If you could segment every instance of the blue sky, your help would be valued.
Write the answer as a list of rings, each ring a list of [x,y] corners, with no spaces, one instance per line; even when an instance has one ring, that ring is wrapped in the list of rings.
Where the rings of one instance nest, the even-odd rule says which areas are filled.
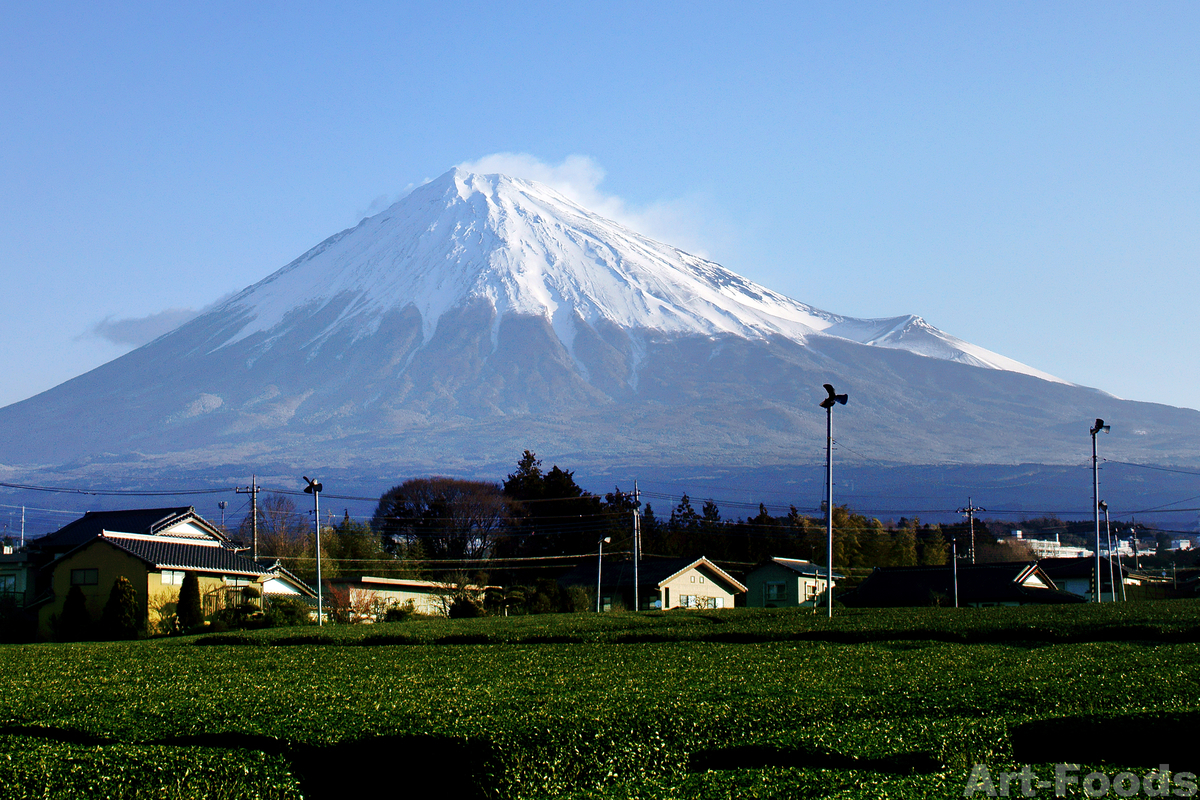
[[[95,4],[9,2],[0,34],[0,233],[5,312],[0,318],[0,405],[18,401],[101,364],[187,315],[266,276],[316,243],[459,163],[497,165],[563,185],[595,208],[820,309],[853,316],[920,315],[944,331],[1066,379],[1125,397],[1199,408],[1200,281],[1200,5],[1183,3],[455,3]]]

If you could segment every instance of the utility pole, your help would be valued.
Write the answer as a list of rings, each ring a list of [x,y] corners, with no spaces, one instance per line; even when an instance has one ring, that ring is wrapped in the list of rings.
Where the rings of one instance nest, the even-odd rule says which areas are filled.
[[[235,488],[235,493],[240,494],[251,494],[252,523],[252,559],[257,562],[258,557],[257,546],[257,495],[259,487],[256,482],[256,476],[252,475],[252,481],[250,487],[239,487]]]
[[[987,511],[985,508],[977,507],[973,506],[972,498],[968,497],[968,506],[958,509],[958,513],[966,515],[969,523],[969,558],[972,565],[976,564],[976,553],[975,538],[973,524],[973,520],[975,512]]]
[[[26,507],[22,506],[21,527],[21,548],[24,549],[25,545],[25,508]]]

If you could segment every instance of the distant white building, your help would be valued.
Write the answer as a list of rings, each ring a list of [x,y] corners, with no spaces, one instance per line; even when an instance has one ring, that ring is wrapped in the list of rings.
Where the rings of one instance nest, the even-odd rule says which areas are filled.
[[[1027,546],[1033,554],[1036,559],[1053,558],[1082,558],[1094,555],[1094,551],[1084,548],[1061,545],[1058,533],[1053,540],[1030,538],[1025,538],[1022,530],[1013,530],[1013,538]]]

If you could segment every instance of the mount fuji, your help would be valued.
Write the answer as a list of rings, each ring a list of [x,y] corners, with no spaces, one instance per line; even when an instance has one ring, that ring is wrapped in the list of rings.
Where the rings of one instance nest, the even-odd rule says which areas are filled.
[[[824,452],[823,383],[849,394],[850,404],[836,413],[841,458],[891,464],[1075,464],[1087,458],[1087,428],[1098,416],[1114,423],[1105,447],[1115,458],[1157,464],[1197,463],[1200,453],[1200,411],[1127,401],[1075,385],[944,333],[916,316],[861,320],[828,313],[780,295],[713,263],[638,234],[579,206],[546,186],[498,175],[479,175],[455,169],[418,188],[383,212],[328,238],[291,263],[209,311],[137,350],[32,398],[0,409],[0,460],[10,476],[31,472],[129,474],[175,468],[241,475],[267,464],[282,470],[314,465],[366,474],[501,474],[527,448],[570,465],[753,466],[820,462]]]

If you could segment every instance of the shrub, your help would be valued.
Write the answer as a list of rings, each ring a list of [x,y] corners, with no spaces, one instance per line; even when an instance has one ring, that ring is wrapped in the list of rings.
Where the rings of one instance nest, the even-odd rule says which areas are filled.
[[[594,610],[596,606],[594,588],[575,585],[569,587],[562,594],[562,610],[569,612],[580,612]]]
[[[194,572],[187,572],[181,585],[177,611],[177,616],[181,627],[186,631],[190,631],[201,626],[204,622],[198,577]]]
[[[388,607],[385,613],[385,622],[399,622],[407,620],[415,615],[415,605],[411,599],[402,604],[395,604]]]
[[[36,622],[32,616],[18,605],[17,601],[11,596],[0,598],[0,642],[7,643],[20,643],[33,641],[36,633]]]
[[[86,601],[81,588],[77,585],[72,585],[69,590],[65,599],[62,616],[58,623],[58,638],[63,641],[79,641],[91,638],[93,621],[86,607]]]
[[[460,595],[454,598],[449,607],[448,612],[449,617],[453,619],[475,618],[484,616],[485,612],[481,606],[468,596]]]
[[[241,629],[253,627],[261,627],[265,621],[264,615],[254,603],[242,603],[241,605],[222,609],[216,612],[213,617],[214,629],[226,630],[233,629]]]
[[[105,638],[117,640],[135,639],[143,632],[145,627],[145,618],[141,611],[136,592],[131,581],[123,576],[118,576],[114,582],[102,614],[101,625]]]
[[[302,598],[275,598],[270,600],[265,615],[265,624],[269,627],[280,627],[306,625],[311,623],[310,613],[311,609],[308,603]]]

